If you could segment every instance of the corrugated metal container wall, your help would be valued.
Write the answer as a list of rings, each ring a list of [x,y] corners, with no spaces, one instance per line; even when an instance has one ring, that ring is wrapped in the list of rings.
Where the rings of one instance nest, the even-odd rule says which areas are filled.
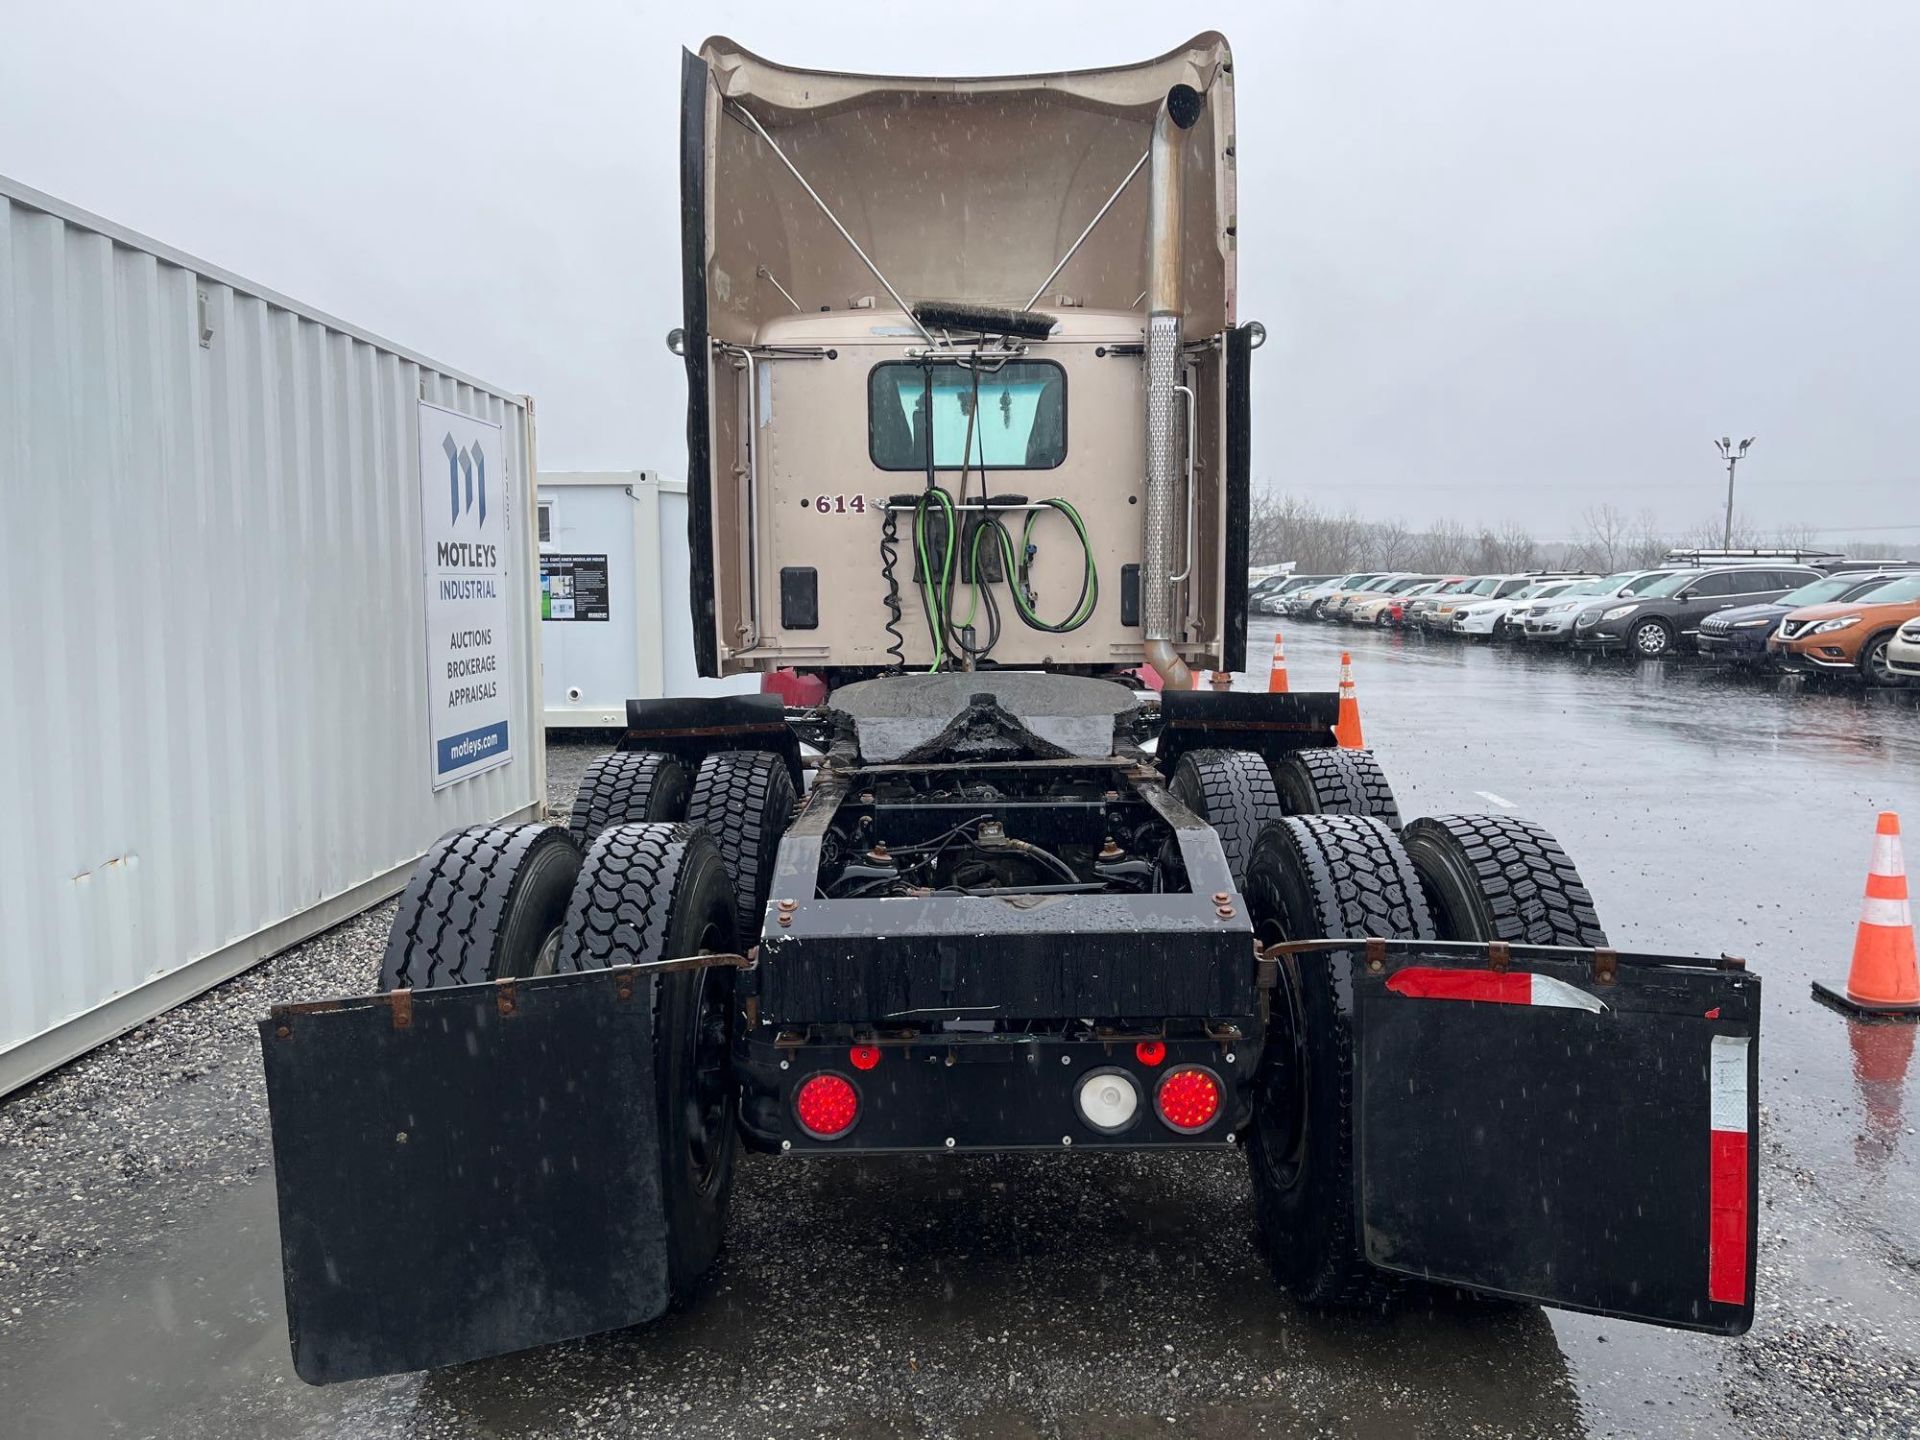
[[[394,891],[432,839],[457,825],[537,814],[544,799],[530,505],[533,462],[528,403],[0,177],[0,697],[7,811],[0,829],[0,1093]],[[435,791],[429,729],[419,401],[500,425],[507,481],[511,760]]]

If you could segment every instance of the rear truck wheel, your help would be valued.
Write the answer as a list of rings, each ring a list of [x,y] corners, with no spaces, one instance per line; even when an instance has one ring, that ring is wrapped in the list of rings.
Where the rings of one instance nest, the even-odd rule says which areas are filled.
[[[580,867],[580,855],[567,831],[555,826],[530,824],[518,826],[476,826],[454,831],[437,842],[419,862],[399,902],[380,969],[380,990],[435,988],[552,973],[568,900]]]
[[[652,977],[655,1073],[670,1290],[684,1299],[717,1256],[724,1238],[735,1164],[738,1097],[732,1066],[735,1006],[732,966],[665,972]],[[738,950],[737,914],[733,885],[712,835],[691,824],[613,825],[602,831],[582,863],[566,914],[557,968],[565,973]]]
[[[1630,647],[1636,656],[1643,659],[1662,658],[1670,654],[1674,647],[1674,632],[1665,620],[1651,618],[1634,623],[1629,638]]]
[[[1591,895],[1567,853],[1546,829],[1526,819],[1503,815],[1454,814],[1415,819],[1400,837],[1417,873],[1440,939],[1590,947],[1607,946]]]
[[[616,751],[601,758],[584,776],[572,807],[568,828],[583,853],[603,829],[613,824],[678,821],[685,818],[691,791],[686,770],[679,758],[655,752]]]
[[[737,906],[737,929],[743,944],[752,945],[761,932],[777,850],[794,810],[795,794],[785,760],[766,751],[733,751],[708,755],[694,780],[686,818],[711,832],[733,885]]]
[[[1215,830],[1236,884],[1242,880],[1261,828],[1284,814],[1265,760],[1253,751],[1202,749],[1183,754],[1167,787],[1175,798]]]
[[[1320,748],[1288,752],[1272,765],[1272,778],[1283,810],[1288,814],[1341,814],[1373,816],[1397,827],[1399,814],[1392,790],[1372,751]]]
[[[1247,1149],[1260,1239],[1283,1285],[1304,1306],[1341,1309],[1381,1308],[1395,1282],[1366,1263],[1356,1224],[1353,1112],[1354,1054],[1350,1022],[1336,1001],[1335,956],[1312,953],[1281,957]],[[1313,815],[1286,818],[1262,829],[1242,889],[1259,941],[1343,936],[1430,939],[1435,935],[1413,866],[1391,829],[1372,817]]]

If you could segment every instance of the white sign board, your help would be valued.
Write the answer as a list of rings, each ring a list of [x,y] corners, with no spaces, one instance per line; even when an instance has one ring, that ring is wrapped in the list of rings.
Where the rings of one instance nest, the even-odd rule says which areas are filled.
[[[434,789],[507,762],[513,757],[509,721],[513,675],[508,588],[511,513],[501,427],[423,402],[419,406],[421,512],[426,605],[431,770]]]

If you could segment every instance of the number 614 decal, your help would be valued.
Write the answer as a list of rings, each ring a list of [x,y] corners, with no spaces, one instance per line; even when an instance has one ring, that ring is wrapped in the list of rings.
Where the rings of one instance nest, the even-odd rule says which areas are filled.
[[[868,498],[861,494],[848,495],[822,493],[809,499],[803,498],[801,504],[803,508],[810,506],[822,513],[841,514],[866,514],[869,507]]]

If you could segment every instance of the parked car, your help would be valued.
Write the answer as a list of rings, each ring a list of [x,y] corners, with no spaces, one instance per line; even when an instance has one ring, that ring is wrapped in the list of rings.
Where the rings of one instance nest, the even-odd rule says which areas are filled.
[[[1409,601],[1402,622],[1409,627],[1426,628],[1426,614],[1446,597],[1462,593],[1480,577],[1471,576],[1451,576],[1445,578],[1442,583],[1423,595]]]
[[[1920,678],[1920,619],[1902,625],[1884,653],[1888,667],[1893,673],[1909,681]]]
[[[1328,616],[1344,623],[1361,623],[1358,611],[1374,602],[1406,595],[1421,586],[1435,582],[1438,576],[1404,573],[1388,577],[1362,591],[1351,592],[1341,600],[1328,606]]]
[[[1784,668],[1804,672],[1858,672],[1870,685],[1902,684],[1905,677],[1890,666],[1887,654],[1898,631],[1920,618],[1920,571],[1891,580],[1850,601],[1830,602],[1792,611],[1782,619],[1775,635],[1768,642],[1768,649]]]
[[[1769,659],[1767,642],[1786,615],[1797,609],[1852,600],[1910,572],[1911,568],[1870,571],[1842,571],[1827,575],[1767,603],[1737,607],[1710,616],[1701,622],[1696,644],[1702,654],[1736,663],[1764,663]]]
[[[1428,593],[1440,583],[1438,577],[1412,577],[1405,581],[1391,583],[1380,593],[1359,597],[1349,602],[1344,617],[1349,623],[1378,626],[1398,625],[1403,618],[1406,606],[1415,598]]]
[[[1349,574],[1328,579],[1293,592],[1285,599],[1283,613],[1298,618],[1319,618],[1320,608],[1330,596],[1379,578],[1379,572],[1354,572]]]
[[[1602,600],[1639,594],[1671,571],[1665,570],[1619,572],[1597,580],[1569,581],[1550,595],[1542,594],[1528,597],[1537,603],[1512,607],[1504,618],[1504,637],[1521,641],[1538,640],[1561,644],[1570,639],[1574,622],[1582,612]],[[1537,615],[1545,616],[1547,607],[1536,602],[1549,601],[1569,604],[1568,610],[1554,610],[1552,618],[1556,623],[1542,625],[1531,632],[1525,623]],[[1571,587],[1576,583],[1585,587],[1579,597],[1570,599]]]
[[[1517,607],[1544,596],[1556,593],[1571,581],[1547,581],[1535,580],[1507,594],[1470,596],[1454,606],[1451,612],[1449,630],[1451,634],[1473,637],[1504,637],[1511,612]]]
[[[1594,652],[1624,651],[1640,658],[1661,658],[1691,644],[1701,622],[1709,615],[1741,606],[1763,603],[1819,578],[1819,572],[1804,566],[1738,565],[1673,571],[1648,585],[1639,595],[1593,605],[1577,615],[1572,643],[1576,649]]]
[[[1452,595],[1441,597],[1438,603],[1423,613],[1422,622],[1430,631],[1451,632],[1453,614],[1462,606],[1483,598],[1499,598],[1513,595],[1530,585],[1538,583],[1540,577],[1522,574],[1477,576],[1466,588]]]
[[[1570,636],[1574,617],[1596,599],[1606,598],[1613,593],[1615,577],[1589,577],[1561,582],[1511,609],[1506,617],[1506,634],[1510,638],[1531,644],[1564,644]]]
[[[1271,615],[1284,614],[1287,600],[1298,593],[1335,577],[1320,575],[1295,575],[1270,579],[1249,593],[1248,606],[1250,612]]]
[[[1317,605],[1310,605],[1305,613],[1307,618],[1324,620],[1333,618],[1351,595],[1376,588],[1379,584],[1401,572],[1370,572],[1351,582],[1342,584],[1320,599]]]

